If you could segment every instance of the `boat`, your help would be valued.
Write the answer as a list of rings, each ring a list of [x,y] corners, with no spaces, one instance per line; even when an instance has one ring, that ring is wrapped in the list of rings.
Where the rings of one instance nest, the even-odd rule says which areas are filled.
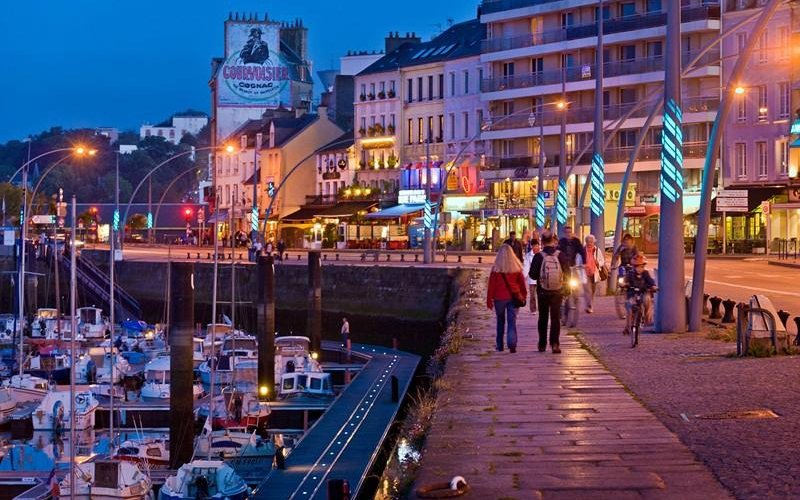
[[[204,432],[195,439],[195,456],[220,459],[232,467],[239,474],[254,470],[271,470],[276,448],[272,441],[259,436],[254,432],[248,432],[240,428],[238,429],[226,429],[208,432]]]
[[[219,460],[195,460],[181,466],[175,474],[168,477],[159,492],[159,500],[179,500],[200,498],[215,499],[244,500],[250,492],[246,484],[232,467]]]
[[[0,314],[0,342],[12,342],[16,331],[17,335],[21,329],[19,323],[17,316],[7,313],[3,314]]]
[[[76,383],[82,384],[107,383],[111,382],[112,355],[108,348],[95,347],[90,349],[87,353],[83,354],[78,358],[75,368]],[[113,355],[113,364],[115,365],[113,382],[118,384],[124,375],[132,374],[134,371],[127,359],[119,355]]]
[[[0,426],[8,422],[17,405],[16,400],[11,392],[8,388],[0,390]]]
[[[117,449],[112,458],[137,463],[149,470],[156,469],[164,469],[169,467],[169,442],[161,439],[144,438],[146,439],[134,439],[124,441]]]
[[[32,414],[32,421],[34,430],[60,431],[70,426],[71,400],[69,391],[49,391],[44,397]],[[93,428],[95,423],[95,412],[99,406],[99,402],[90,391],[75,391],[75,416],[74,429],[79,430]]]
[[[149,399],[155,399],[164,401],[168,401],[170,397],[170,357],[167,355],[156,358],[146,364],[144,370],[145,381],[141,391],[142,398]],[[203,389],[201,385],[197,383],[193,385],[193,394],[194,398],[200,398],[203,394]]]
[[[55,349],[44,349],[41,351],[35,349],[23,363],[24,373],[51,380],[58,384],[69,384],[70,378],[70,355]]]
[[[204,339],[197,337],[193,337],[193,367],[195,370],[206,360],[207,356],[204,350]]]
[[[300,396],[308,396],[318,398],[326,398],[334,396],[331,377],[330,373],[318,372],[292,372],[284,373],[281,377],[278,395],[282,398],[294,398]]]
[[[210,358],[203,362],[198,368],[201,380],[206,386],[211,384],[212,368],[215,373],[215,385],[231,385],[235,379],[250,383],[255,384],[257,379],[257,362],[258,358],[257,343],[255,337],[239,331],[235,331],[225,336],[217,356],[218,361],[215,367],[212,366],[214,358]]]
[[[47,379],[40,377],[33,376],[29,374],[25,374],[21,375],[14,375],[9,379],[3,381],[3,387],[11,389],[17,394],[22,393],[37,397],[43,397],[50,389],[50,384]]]
[[[75,498],[79,499],[106,500],[116,499],[135,500],[148,500],[153,498],[152,485],[151,479],[138,468],[137,464],[128,461],[108,460],[100,460],[92,462],[87,462],[75,465]],[[70,498],[70,473],[59,484],[60,498]]]
[[[70,316],[62,315],[59,319],[57,310],[54,308],[39,308],[35,317],[31,325],[31,334],[32,338],[36,338],[52,340],[62,340],[70,338],[72,329]],[[83,335],[78,335],[75,339],[81,339]]]
[[[267,402],[259,401],[256,395],[251,392],[244,392],[231,387],[222,388],[222,394],[213,397],[213,404],[203,404],[198,410],[199,417],[204,418],[208,417],[210,407],[214,407],[214,414],[212,418],[212,425],[216,428],[224,428],[243,427],[247,429],[266,427],[271,408]],[[241,403],[241,414],[237,416],[237,397]]]
[[[77,309],[78,313],[78,330],[86,339],[101,339],[110,336],[111,326],[109,322],[102,314],[102,310],[95,307],[83,307]]]

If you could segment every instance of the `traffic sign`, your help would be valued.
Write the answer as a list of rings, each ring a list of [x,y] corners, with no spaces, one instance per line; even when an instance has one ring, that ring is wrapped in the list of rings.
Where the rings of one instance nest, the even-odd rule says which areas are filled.
[[[35,215],[31,217],[31,222],[34,224],[49,224],[51,225],[56,223],[56,215]]]
[[[734,189],[727,189],[718,191],[717,196],[720,198],[743,198],[748,199],[748,190]]]

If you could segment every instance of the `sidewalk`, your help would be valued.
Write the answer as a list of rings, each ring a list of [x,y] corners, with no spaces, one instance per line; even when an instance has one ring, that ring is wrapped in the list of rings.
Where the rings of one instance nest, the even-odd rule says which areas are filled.
[[[451,355],[448,361],[437,408],[426,444],[416,486],[447,480],[456,475],[464,476],[472,488],[465,498],[484,499],[516,499],[607,498],[612,499],[671,498],[711,500],[730,497],[708,470],[657,418],[640,404],[573,336],[562,332],[561,343],[563,354],[538,353],[536,347],[535,316],[525,310],[520,311],[518,326],[520,337],[517,354],[494,352],[494,314],[485,308],[485,272],[478,295],[470,308],[462,312],[460,322],[472,332],[473,340],[464,342],[460,353]],[[610,330],[618,328],[609,311],[605,325]],[[596,314],[590,318],[603,324],[602,315]]]

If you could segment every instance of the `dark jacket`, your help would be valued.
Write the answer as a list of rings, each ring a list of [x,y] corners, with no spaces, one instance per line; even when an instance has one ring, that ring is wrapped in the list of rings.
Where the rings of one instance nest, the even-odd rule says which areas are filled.
[[[558,249],[551,246],[545,246],[542,251],[538,253],[534,256],[530,266],[529,277],[538,283],[544,256],[541,254],[545,253],[551,255]],[[564,281],[566,281],[566,276],[569,271],[569,264],[568,259],[564,252],[560,252],[558,258],[562,271],[565,275]],[[561,293],[561,291],[549,291],[543,290],[541,286],[537,286],[537,295],[557,294]]]
[[[636,293],[634,289],[637,288],[643,291],[649,290],[656,287],[655,281],[651,276],[648,270],[644,270],[638,275],[635,271],[626,274],[625,277],[626,294],[628,298],[633,298]]]
[[[513,240],[509,238],[504,241],[503,244],[506,244],[512,247],[513,252],[521,264],[524,258],[523,255],[523,248],[521,242],[517,239],[513,239]]]
[[[564,237],[559,240],[558,249],[564,254],[566,254],[570,267],[574,267],[576,264],[576,259],[577,255],[581,255],[583,264],[586,264],[586,255],[585,250],[579,239],[575,237],[569,238]]]

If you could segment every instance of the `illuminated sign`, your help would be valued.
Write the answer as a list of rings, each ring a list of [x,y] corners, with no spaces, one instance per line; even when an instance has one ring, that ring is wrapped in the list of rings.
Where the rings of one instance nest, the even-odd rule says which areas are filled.
[[[800,119],[797,119],[799,120],[794,121],[791,126],[790,133],[794,135],[800,135]]]
[[[426,193],[424,189],[420,189],[418,190],[400,190],[398,193],[398,204],[424,204],[426,200]]]

